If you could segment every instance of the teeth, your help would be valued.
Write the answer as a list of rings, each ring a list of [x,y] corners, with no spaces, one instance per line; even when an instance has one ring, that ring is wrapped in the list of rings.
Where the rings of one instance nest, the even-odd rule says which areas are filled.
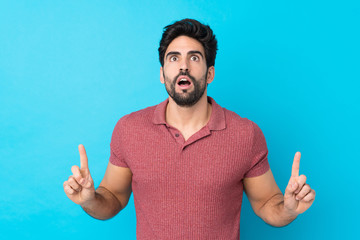
[[[187,79],[183,78],[184,79],[180,79],[180,82],[185,81],[187,81]]]

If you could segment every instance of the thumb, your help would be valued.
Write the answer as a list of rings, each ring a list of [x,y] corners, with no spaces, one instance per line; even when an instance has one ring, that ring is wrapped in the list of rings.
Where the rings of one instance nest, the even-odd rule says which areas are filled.
[[[90,174],[90,172],[85,180],[83,187],[86,188],[91,188],[93,185],[93,180]]]
[[[285,195],[292,196],[293,196],[294,193],[298,187],[298,184],[296,180],[292,178],[289,181],[289,182],[285,190]]]
[[[291,178],[285,190],[284,199],[284,205],[289,209],[296,209],[297,207],[298,202],[295,198],[294,196],[295,192],[298,187],[298,185],[297,181],[294,180],[296,179]]]

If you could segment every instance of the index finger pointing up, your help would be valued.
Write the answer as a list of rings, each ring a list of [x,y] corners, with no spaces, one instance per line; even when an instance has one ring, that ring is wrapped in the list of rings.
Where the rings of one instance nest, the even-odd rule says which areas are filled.
[[[88,160],[84,146],[81,143],[78,147],[80,156],[80,168],[83,169],[88,169]]]
[[[294,177],[298,177],[299,175],[299,170],[300,162],[301,154],[300,152],[296,152],[293,163],[292,168],[292,172],[291,176]]]

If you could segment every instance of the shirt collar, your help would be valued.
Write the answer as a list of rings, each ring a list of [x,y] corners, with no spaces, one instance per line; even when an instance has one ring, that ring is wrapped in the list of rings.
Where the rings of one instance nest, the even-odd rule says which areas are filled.
[[[210,131],[211,130],[222,130],[226,128],[226,124],[225,117],[224,109],[219,105],[216,103],[214,99],[208,96],[208,102],[211,103],[212,107],[212,111],[210,119],[207,125]],[[156,124],[164,124],[167,126],[165,115],[167,105],[170,99],[166,99],[166,100],[157,105],[154,111],[153,119],[153,123]]]

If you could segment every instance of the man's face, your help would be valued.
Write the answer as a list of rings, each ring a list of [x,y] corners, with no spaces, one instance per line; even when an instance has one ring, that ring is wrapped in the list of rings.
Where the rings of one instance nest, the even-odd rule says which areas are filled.
[[[161,69],[161,82],[165,84],[166,89],[169,95],[179,106],[190,107],[197,103],[206,90],[207,84],[211,82],[213,78],[213,67],[207,69],[204,49],[201,43],[194,39],[186,36],[179,36],[170,43],[165,53],[164,60],[164,65]]]

